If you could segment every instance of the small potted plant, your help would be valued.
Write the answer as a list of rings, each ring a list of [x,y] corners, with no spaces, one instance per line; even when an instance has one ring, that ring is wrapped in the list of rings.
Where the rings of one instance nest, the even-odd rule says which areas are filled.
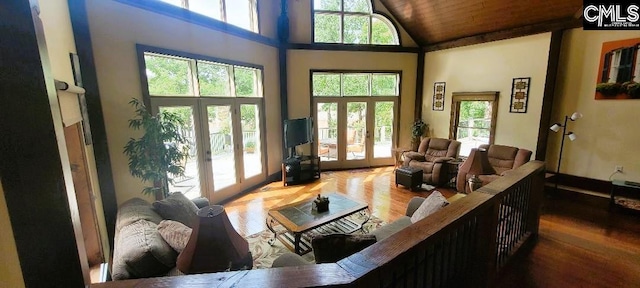
[[[147,110],[146,106],[137,99],[133,99],[129,102],[135,109],[136,117],[129,120],[129,127],[135,130],[143,130],[144,134],[138,139],[130,138],[124,148],[124,153],[129,159],[128,163],[130,172],[133,176],[152,183],[153,186],[146,187],[142,190],[142,194],[155,195],[156,199],[162,199],[167,197],[169,193],[168,184],[172,181],[169,175],[176,177],[184,176],[185,169],[184,165],[189,153],[189,142],[179,131],[186,125],[179,115],[166,111],[161,111],[157,115],[153,115]]]
[[[255,142],[253,141],[248,141],[245,145],[245,151],[248,153],[254,153],[255,149]]]
[[[428,125],[421,120],[423,119],[418,119],[413,123],[412,128],[412,149],[413,151],[417,151],[421,140],[421,137],[424,136],[428,129]]]
[[[620,83],[600,83],[596,85],[596,91],[602,94],[603,96],[608,97],[614,97],[618,94],[620,93],[622,86]]]

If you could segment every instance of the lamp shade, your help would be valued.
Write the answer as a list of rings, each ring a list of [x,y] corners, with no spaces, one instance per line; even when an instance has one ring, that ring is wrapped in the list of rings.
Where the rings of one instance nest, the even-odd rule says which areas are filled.
[[[471,150],[469,157],[467,161],[471,160],[470,168],[467,174],[478,175],[495,174],[495,170],[493,168],[490,164],[488,158],[488,152],[483,149],[475,149],[475,148]]]
[[[185,249],[181,252],[177,259],[177,267],[182,273],[189,274],[215,272],[245,268],[245,266],[252,267],[252,258],[249,251],[248,242],[236,232],[229,220],[223,207],[219,205],[213,205],[200,209],[197,214],[197,220]]]
[[[553,132],[558,132],[561,127],[562,126],[558,123],[554,123],[550,128],[550,130],[555,131]]]
[[[572,132],[571,132],[567,134],[569,138],[571,141],[575,141],[577,138],[576,134],[575,134]]]
[[[574,121],[583,117],[583,115],[582,114],[578,112],[574,112],[571,116],[570,119]]]

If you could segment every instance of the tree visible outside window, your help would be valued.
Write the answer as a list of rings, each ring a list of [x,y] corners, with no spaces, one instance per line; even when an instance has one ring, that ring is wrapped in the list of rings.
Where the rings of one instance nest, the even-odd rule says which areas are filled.
[[[179,96],[202,97],[262,97],[260,86],[260,70],[255,68],[192,59],[145,52],[144,56],[149,95],[154,96]]]
[[[451,120],[450,134],[450,138],[461,142],[461,146],[460,155],[468,156],[472,148],[476,148],[482,144],[493,144],[494,138],[497,107],[497,97],[495,93],[454,93],[452,99],[452,106],[453,116]]]
[[[160,0],[163,2],[171,4],[211,18],[219,20],[244,29],[258,33],[257,9],[256,0]]]
[[[369,44],[380,45],[398,45],[399,41],[397,32],[389,20],[384,16],[373,13],[370,0],[314,0],[314,42],[319,43]]]

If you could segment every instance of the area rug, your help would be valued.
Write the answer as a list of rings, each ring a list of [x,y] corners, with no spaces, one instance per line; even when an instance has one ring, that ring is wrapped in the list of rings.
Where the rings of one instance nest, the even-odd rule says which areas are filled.
[[[270,268],[273,262],[278,256],[291,251],[283,245],[277,238],[272,245],[268,243],[270,239],[273,239],[274,233],[267,229],[261,232],[245,237],[249,244],[249,248],[253,257],[253,269]],[[363,225],[363,229],[353,233],[356,234],[361,234],[368,233],[380,227],[385,224],[382,220],[372,215],[371,218]],[[359,213],[347,217],[356,222],[361,224],[366,218],[366,216]],[[313,251],[303,255],[303,258],[308,261],[313,263],[315,261]],[[276,227],[277,230],[283,227]]]

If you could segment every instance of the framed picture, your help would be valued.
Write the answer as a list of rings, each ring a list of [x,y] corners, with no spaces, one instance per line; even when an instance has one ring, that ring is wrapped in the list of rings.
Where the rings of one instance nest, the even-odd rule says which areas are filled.
[[[637,62],[639,56],[640,38],[629,39],[607,42],[603,42],[600,56],[599,67],[596,83],[595,96],[595,100],[611,100],[634,99],[640,99],[640,66]]]
[[[443,111],[444,109],[445,91],[445,87],[446,83],[444,82],[435,82],[434,85],[433,104],[432,109],[435,111]]]
[[[511,113],[527,113],[528,97],[531,77],[523,77],[521,78],[513,78],[512,83],[512,87],[510,109]]]

